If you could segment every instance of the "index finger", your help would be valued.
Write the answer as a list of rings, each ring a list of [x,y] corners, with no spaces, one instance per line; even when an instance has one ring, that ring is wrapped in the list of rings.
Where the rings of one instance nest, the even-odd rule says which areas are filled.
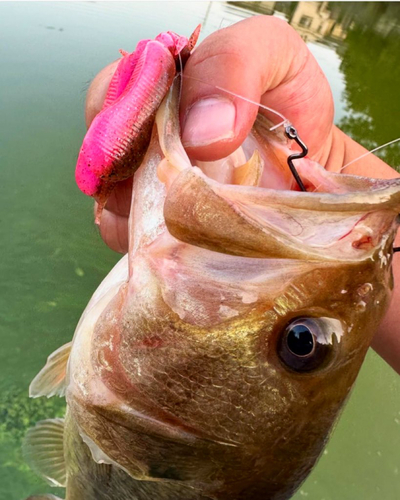
[[[132,178],[118,183],[108,199],[103,212],[99,229],[102,238],[109,247],[117,252],[124,253],[128,250],[128,219],[131,201],[132,185]],[[87,129],[97,114],[101,111],[108,88],[113,75],[120,60],[116,60],[105,67],[95,76],[90,85],[87,93],[85,105],[85,118]]]

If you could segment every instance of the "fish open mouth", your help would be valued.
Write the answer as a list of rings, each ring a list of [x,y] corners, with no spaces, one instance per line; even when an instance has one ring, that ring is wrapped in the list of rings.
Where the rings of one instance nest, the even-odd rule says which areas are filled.
[[[400,201],[400,181],[372,179],[329,172],[307,157],[296,162],[296,169],[307,191],[300,191],[286,161],[292,152],[283,133],[271,133],[268,120],[259,115],[252,132],[241,148],[227,158],[214,162],[198,162],[193,165],[180,142],[178,112],[179,82],[177,77],[156,116],[160,145],[165,157],[158,167],[158,177],[168,187],[164,208],[165,221],[171,234],[183,242],[219,252],[240,256],[270,258],[289,258],[315,260],[359,261],[371,257],[378,247],[386,244],[390,233],[393,237]]]

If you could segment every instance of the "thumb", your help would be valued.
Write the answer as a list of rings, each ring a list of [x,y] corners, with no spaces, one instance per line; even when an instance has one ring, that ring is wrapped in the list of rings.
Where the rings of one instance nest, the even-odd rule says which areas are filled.
[[[309,147],[311,155],[321,157],[321,144],[327,149],[333,126],[333,102],[329,85],[316,61],[298,34],[284,21],[268,16],[256,16],[211,34],[193,53],[185,66],[181,102],[182,141],[190,156],[203,161],[214,160],[227,156],[240,146],[250,131],[258,111],[258,106],[249,101],[263,104],[281,113],[297,127],[299,134]],[[270,116],[276,123],[276,117]]]

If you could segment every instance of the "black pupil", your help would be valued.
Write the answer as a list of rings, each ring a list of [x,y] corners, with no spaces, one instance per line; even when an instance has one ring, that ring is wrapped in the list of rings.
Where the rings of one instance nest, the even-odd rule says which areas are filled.
[[[306,326],[302,325],[296,325],[291,327],[291,328],[287,335],[287,345],[292,353],[298,356],[306,356],[313,352],[314,344],[314,339],[312,334]]]

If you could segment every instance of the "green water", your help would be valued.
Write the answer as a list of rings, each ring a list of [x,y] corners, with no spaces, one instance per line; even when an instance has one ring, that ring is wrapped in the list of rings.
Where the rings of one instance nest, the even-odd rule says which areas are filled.
[[[92,202],[79,192],[74,183],[74,167],[84,131],[83,112],[85,89],[98,70],[117,57],[119,48],[132,50],[139,39],[152,37],[167,29],[188,35],[199,22],[203,24],[202,37],[252,14],[233,5],[189,2],[129,3],[0,3],[0,172],[0,278],[0,500],[23,500],[30,494],[52,490],[32,473],[24,463],[20,451],[21,439],[26,430],[38,420],[63,414],[63,402],[59,399],[28,400],[27,389],[30,381],[44,363],[48,354],[70,339],[83,308],[99,283],[119,257],[104,246],[92,222]],[[400,136],[400,98],[400,6],[386,4],[352,5],[334,4],[330,15],[343,24],[346,38],[342,39],[328,35],[310,41],[310,47],[323,68],[332,86],[336,107],[335,121],[358,141],[371,148]],[[372,352],[368,356],[349,403],[319,464],[294,498],[298,500],[307,497],[313,500],[397,500],[400,496],[400,378]],[[394,166],[400,166],[400,149],[394,146],[383,151],[381,156]],[[277,5],[275,15],[292,17],[299,6],[293,3]]]

